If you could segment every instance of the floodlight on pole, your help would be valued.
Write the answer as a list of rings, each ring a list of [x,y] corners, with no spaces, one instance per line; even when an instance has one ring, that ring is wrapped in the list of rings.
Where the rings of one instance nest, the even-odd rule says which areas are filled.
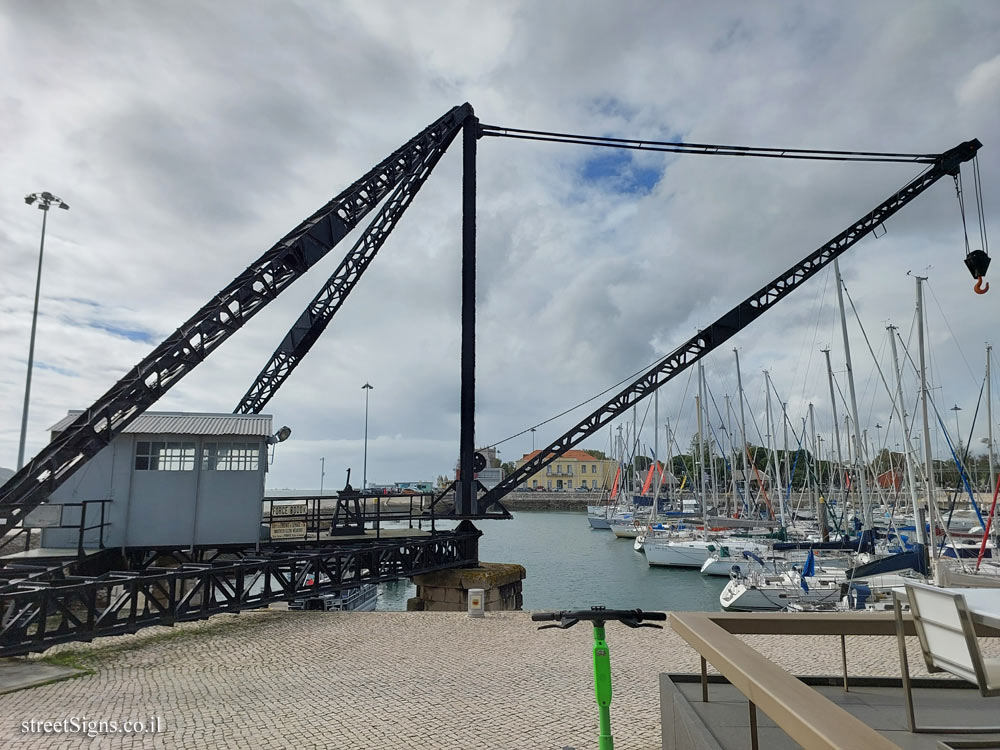
[[[368,415],[369,393],[373,388],[367,381],[362,387],[365,392],[365,417],[364,440],[363,478],[363,484],[362,489],[366,491],[367,487],[366,475],[367,467],[367,453],[368,431]]]
[[[25,391],[17,463],[17,471],[22,468],[24,461],[27,425],[29,410],[31,383],[40,291],[40,283],[41,277],[47,216],[50,207],[54,205],[64,210],[68,210],[70,206],[56,196],[46,191],[39,193],[34,193],[24,196],[25,203],[30,206],[38,203],[37,208],[43,211],[43,217],[32,321],[29,348]]]

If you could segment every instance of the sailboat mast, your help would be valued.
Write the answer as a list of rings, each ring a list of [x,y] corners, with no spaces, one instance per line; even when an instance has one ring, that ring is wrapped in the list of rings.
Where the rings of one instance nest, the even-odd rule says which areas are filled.
[[[653,423],[654,427],[654,437],[653,456],[654,476],[658,467],[658,423],[658,396],[659,390],[654,391],[654,419]]]
[[[987,406],[987,418],[988,428],[987,445],[990,480],[990,490],[994,489],[996,485],[996,481],[993,451],[993,432],[992,409],[992,397],[991,374],[990,365],[992,346],[987,343],[986,350],[986,374]]]
[[[735,471],[736,463],[736,457],[734,448],[732,418],[732,412],[729,394],[725,394],[726,413],[726,417],[728,425],[727,431],[728,441],[728,450],[730,457],[731,496],[733,504],[733,512],[736,513],[739,506],[737,501],[738,497],[737,488],[737,483]]]
[[[891,325],[886,328],[889,333],[894,372],[896,379],[896,397],[894,401],[896,413],[904,432],[904,458],[907,474],[907,479],[916,528],[916,539],[918,544],[926,544],[925,530],[924,525],[920,521],[920,517],[916,487],[916,482],[911,453],[912,447],[909,424],[903,400],[903,391],[901,381],[901,376],[895,337],[896,328]]]
[[[923,425],[923,435],[928,513],[928,518],[932,529],[931,538],[931,548],[932,556],[935,560],[938,556],[935,530],[938,516],[935,497],[935,481],[930,436],[928,409],[928,392],[926,375],[925,354],[922,283],[927,278],[916,276],[916,308],[918,323],[919,360]]]
[[[818,446],[815,422],[814,404],[811,401],[808,405],[808,412],[810,425],[812,461],[813,467],[812,476],[813,496],[817,522],[820,526],[820,532],[823,533],[823,521],[820,503],[819,471],[818,460]]]
[[[707,430],[708,434],[704,435],[702,442],[702,452],[703,496],[706,496],[707,491],[705,488],[705,472],[707,463],[712,485],[714,493],[715,484],[714,479],[714,469],[711,446],[711,441],[710,416],[706,399],[707,393],[707,386],[705,380],[704,364],[700,359],[698,363],[699,373],[699,382],[701,401],[700,419],[704,420],[703,425]],[[706,441],[708,445],[707,450],[705,449]],[[705,456],[707,451],[708,457]]]
[[[632,493],[635,495],[638,489],[637,484],[638,472],[636,459],[639,451],[639,438],[637,430],[637,404],[633,404],[633,414],[632,437],[633,447],[631,452],[632,458],[631,464],[632,468]]]
[[[667,466],[668,477],[667,480],[670,493],[670,501],[672,504],[675,499],[673,495],[673,468],[672,445],[670,425],[670,420],[668,416],[665,423],[666,444]],[[679,509],[683,511],[683,506]]]
[[[788,430],[787,402],[782,402],[782,409],[784,441],[785,484],[787,496],[790,501],[791,493],[791,465],[789,453]]]
[[[697,433],[698,449],[696,455],[691,457],[696,461],[694,468],[700,474],[700,501],[704,536],[707,540],[708,534],[708,528],[707,511],[705,499],[705,484],[704,461],[703,438],[703,416],[701,408],[702,398],[702,393],[701,382],[699,378],[699,394],[695,396],[695,402],[697,413]]]
[[[744,401],[738,351],[735,347],[733,350],[736,358],[736,366],[738,390],[738,396],[740,407],[741,452],[743,457],[742,462],[743,467],[745,500],[751,512],[755,509],[750,506],[750,482],[748,464]]]
[[[834,437],[836,446],[837,466],[837,480],[836,485],[843,489],[844,485],[842,471],[843,460],[835,392],[829,347],[823,350],[826,361],[831,402],[831,407],[833,415]]]
[[[780,471],[777,462],[776,451],[774,447],[776,441],[774,434],[774,426],[772,422],[771,403],[771,393],[769,372],[764,369],[765,382],[766,404],[766,418],[768,437],[768,448],[773,476],[775,481],[774,486],[777,492],[777,496],[779,515],[779,519],[782,527],[786,526],[783,497],[779,475]]]
[[[861,436],[849,340],[843,296],[843,285],[839,265],[839,261],[835,258],[834,265],[836,279],[838,300],[844,344],[851,413],[856,441],[855,455],[862,507],[864,531],[869,532],[873,531],[872,513],[868,491],[864,452],[864,447]]]

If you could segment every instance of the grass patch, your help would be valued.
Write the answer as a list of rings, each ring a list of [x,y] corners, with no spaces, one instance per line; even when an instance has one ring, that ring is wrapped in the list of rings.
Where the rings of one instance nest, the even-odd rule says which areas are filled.
[[[87,654],[76,650],[68,650],[53,654],[49,656],[44,656],[36,660],[41,663],[57,666],[67,667],[83,671],[88,674],[92,674],[96,671],[87,663]]]
[[[152,647],[173,641],[192,640],[215,637],[252,626],[271,617],[259,618],[256,623],[247,621],[244,614],[234,614],[229,617],[213,617],[207,621],[190,621],[174,626],[153,626],[141,629],[134,634],[121,638],[117,636],[108,636],[95,639],[92,646],[82,649],[67,649],[37,658],[39,662],[83,670],[88,674],[94,674],[100,664],[130,652]],[[197,627],[189,627],[194,622],[200,623]]]

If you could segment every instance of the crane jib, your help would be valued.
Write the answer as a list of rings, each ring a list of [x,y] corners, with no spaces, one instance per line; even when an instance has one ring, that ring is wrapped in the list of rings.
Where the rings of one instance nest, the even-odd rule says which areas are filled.
[[[485,512],[530,477],[556,460],[568,450],[577,445],[740,331],[826,266],[944,176],[956,174],[962,163],[973,158],[982,144],[977,139],[965,142],[941,154],[930,167],[867,214],[716,320],[662,359],[552,443],[544,448],[480,498],[480,510]]]

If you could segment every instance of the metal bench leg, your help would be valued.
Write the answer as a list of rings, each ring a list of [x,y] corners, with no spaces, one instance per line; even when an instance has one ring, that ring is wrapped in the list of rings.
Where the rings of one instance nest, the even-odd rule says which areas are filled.
[[[849,690],[847,660],[846,643],[845,635],[840,635],[841,652],[843,676],[843,688],[846,693]]]
[[[701,674],[702,702],[709,702],[708,691],[707,660],[703,657],[700,658]]]

